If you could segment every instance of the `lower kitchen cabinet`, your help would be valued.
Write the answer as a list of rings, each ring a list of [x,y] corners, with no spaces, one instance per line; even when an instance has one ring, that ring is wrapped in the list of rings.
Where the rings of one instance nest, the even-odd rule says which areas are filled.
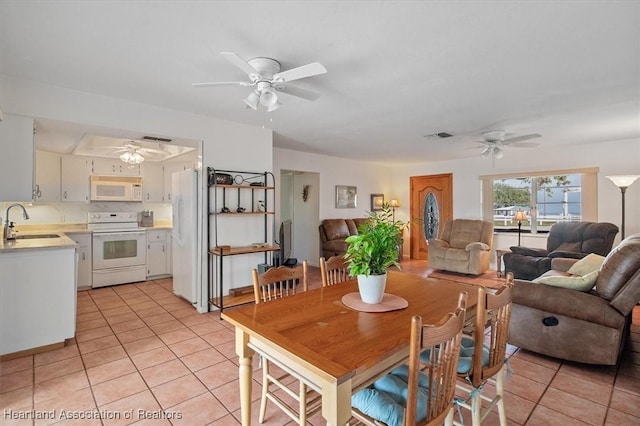
[[[170,247],[170,230],[164,229],[159,229],[155,230],[147,230],[147,278],[169,276],[171,273],[170,262],[171,264]]]
[[[76,317],[75,251],[73,247],[61,249],[42,249],[0,253],[0,306],[0,355],[41,348],[60,343],[74,337]]]
[[[92,287],[92,262],[91,233],[67,233],[67,236],[75,241],[78,245],[76,251],[78,255],[77,276],[77,284],[78,290],[88,289]]]

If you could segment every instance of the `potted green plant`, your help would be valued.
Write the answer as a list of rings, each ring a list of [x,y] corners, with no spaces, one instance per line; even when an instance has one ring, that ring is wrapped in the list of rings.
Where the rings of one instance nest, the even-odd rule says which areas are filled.
[[[403,231],[406,225],[403,221],[393,221],[391,207],[386,203],[380,212],[369,212],[368,220],[359,227],[357,235],[352,235],[345,240],[348,244],[345,259],[348,264],[350,275],[357,277],[360,294],[363,302],[373,304],[382,302],[386,281],[386,274],[389,267],[394,266],[400,269],[398,261],[399,247],[402,243]]]

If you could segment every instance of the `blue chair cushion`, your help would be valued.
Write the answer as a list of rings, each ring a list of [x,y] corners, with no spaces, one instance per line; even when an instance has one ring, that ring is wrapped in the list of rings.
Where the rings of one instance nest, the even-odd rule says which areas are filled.
[[[368,416],[384,423],[389,426],[401,426],[403,422],[404,412],[406,407],[408,392],[408,366],[403,365],[373,383],[370,387],[358,392],[352,396],[352,406]],[[419,382],[417,412],[418,416],[418,420],[424,420],[427,410],[428,388],[429,378],[423,373],[419,373]]]
[[[462,336],[461,345],[457,371],[460,374],[465,374],[470,372],[473,364],[473,357],[475,342],[473,338],[466,336]],[[485,345],[483,348],[483,366],[488,365],[489,359],[489,350]],[[424,363],[429,362],[430,350],[428,349],[421,353],[420,359]]]

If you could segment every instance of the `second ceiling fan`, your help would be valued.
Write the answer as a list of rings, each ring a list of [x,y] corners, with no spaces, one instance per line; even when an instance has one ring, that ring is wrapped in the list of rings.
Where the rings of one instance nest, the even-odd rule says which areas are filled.
[[[505,140],[506,132],[503,130],[494,130],[482,133],[483,140],[478,141],[483,149],[481,155],[495,159],[499,159],[503,157],[504,153],[504,147],[508,146],[519,147],[534,147],[540,145],[537,143],[524,141],[541,137],[541,135],[536,133],[514,137]]]
[[[226,86],[234,85],[248,87],[255,87],[243,101],[250,108],[257,110],[259,104],[267,108],[267,112],[272,112],[281,106],[276,92],[282,92],[294,96],[313,101],[320,97],[317,93],[303,89],[287,86],[288,82],[326,73],[326,68],[321,64],[316,62],[281,72],[280,62],[272,58],[260,57],[254,58],[247,61],[235,53],[231,52],[221,52],[221,55],[248,75],[249,81],[212,82],[196,83],[191,84],[195,87]]]

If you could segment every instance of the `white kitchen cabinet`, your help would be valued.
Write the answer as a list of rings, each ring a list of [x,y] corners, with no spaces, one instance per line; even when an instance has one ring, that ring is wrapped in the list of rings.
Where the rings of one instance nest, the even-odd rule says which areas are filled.
[[[133,176],[137,177],[141,175],[141,169],[140,164],[129,164],[125,163],[118,158],[115,159],[111,158],[94,158],[93,161],[92,174],[99,175]]]
[[[69,338],[73,338],[75,333],[76,311],[75,264],[75,248],[41,249],[0,253],[0,308],[0,355],[38,348],[63,342]]]
[[[92,287],[92,257],[91,244],[92,238],[91,233],[66,233],[67,236],[75,241],[78,245],[76,250],[78,256],[77,277],[77,286],[78,290],[88,289]]]
[[[89,178],[91,167],[91,160],[89,157],[75,156],[62,156],[61,161],[61,201],[74,202],[89,202],[90,182]]]
[[[34,118],[9,114],[5,114],[0,124],[0,201],[16,201],[27,202],[33,200],[34,176]]]
[[[33,200],[39,202],[56,202],[60,201],[61,176],[61,158],[60,154],[39,150],[35,150],[35,183]]]
[[[166,276],[169,274],[168,265],[170,260],[169,256],[168,243],[170,241],[167,237],[167,230],[163,229],[157,230],[147,230],[147,278],[151,277]]]
[[[190,165],[189,163],[164,163],[164,202],[171,203],[172,201],[172,196],[171,192],[172,188],[172,173],[182,171],[188,169]]]
[[[161,164],[144,162],[142,166],[143,178],[143,202],[164,202],[164,182],[163,167]]]

